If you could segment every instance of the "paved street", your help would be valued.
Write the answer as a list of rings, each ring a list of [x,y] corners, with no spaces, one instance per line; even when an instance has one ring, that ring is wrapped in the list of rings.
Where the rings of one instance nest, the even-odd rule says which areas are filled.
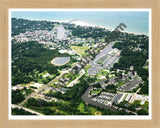
[[[64,74],[71,70],[74,66],[74,64],[71,68],[66,71],[63,71],[62,74],[61,74],[55,78],[45,85],[44,85],[36,92],[34,92],[26,97],[24,101],[23,101],[18,105],[22,107],[22,105],[26,102],[27,102],[28,99],[34,96],[39,93],[41,93],[44,89],[45,91],[45,87],[46,88],[56,80],[63,76],[63,74]]]
[[[81,76],[85,74],[84,68],[83,71],[82,69],[79,77],[78,77],[66,86],[69,87],[75,86],[73,85],[76,84],[78,81],[80,77],[81,79]]]
[[[33,114],[40,115],[38,116],[42,116],[44,115],[33,110],[31,110],[29,109],[18,105],[12,104],[11,107],[14,108],[20,108],[24,109],[24,110],[32,113]]]

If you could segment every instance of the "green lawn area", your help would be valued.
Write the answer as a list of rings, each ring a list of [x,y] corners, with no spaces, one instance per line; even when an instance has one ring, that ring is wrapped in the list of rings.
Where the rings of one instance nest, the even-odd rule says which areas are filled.
[[[87,70],[92,66],[88,64],[88,65],[85,66],[85,71],[87,74]]]
[[[32,93],[35,92],[31,89],[23,89],[19,92],[22,94],[24,93],[25,96],[27,96]]]
[[[145,102],[143,105],[139,104],[143,101],[138,100],[134,100],[134,104],[138,105],[147,110],[149,109],[149,103],[150,102],[146,101]]]
[[[90,92],[92,96],[92,93],[96,93],[97,94],[101,91],[99,90],[93,90]]]
[[[92,113],[90,114],[95,115],[95,112],[99,111],[97,109],[97,108],[92,107],[88,107],[88,110]]]
[[[146,101],[145,102],[142,106],[143,108],[148,109],[149,107],[149,103],[150,102]]]
[[[68,74],[64,75],[64,78],[72,78],[73,80],[73,75],[70,73],[66,73]]]
[[[140,105],[141,101],[139,100],[134,100],[134,104],[136,104]]]
[[[44,71],[45,72],[39,73],[39,72],[36,72],[36,74],[34,75],[34,77],[37,77],[37,81],[34,81],[38,83],[43,84],[43,82],[42,81],[47,79],[47,77],[43,77],[43,75],[44,75],[48,73],[47,71]],[[54,77],[56,77],[56,74],[52,74],[51,76],[48,76],[48,78],[50,78],[50,79],[54,79]],[[37,76],[38,76],[38,77]]]
[[[120,81],[118,84],[119,85],[115,85],[118,87],[124,85],[125,83]]]
[[[103,70],[100,70],[99,74],[104,75],[106,76],[108,73],[106,70],[102,69]]]
[[[105,38],[101,39],[99,40],[103,42],[105,41]]]
[[[125,100],[128,95],[129,94],[125,94],[125,97],[124,95],[123,100]]]
[[[78,76],[79,78],[80,74],[74,74],[76,75],[72,75],[72,79],[64,86],[67,87],[67,85],[77,78]]]
[[[48,89],[43,92],[43,93],[47,94],[50,90],[51,89]]]
[[[41,73],[38,75],[42,75],[42,76],[48,73],[49,72],[45,71]]]
[[[105,58],[101,57],[101,58],[98,62],[98,64],[103,64],[103,63],[108,57],[107,55]]]
[[[86,46],[71,46],[71,49],[75,50],[76,52],[83,56],[89,55],[87,54],[89,53],[85,53],[85,50],[88,50],[90,48]]]
[[[93,89],[92,93],[99,93],[99,90],[94,91]]]
[[[68,74],[64,75],[64,78],[69,78],[71,80],[69,81],[64,85],[65,87],[74,80],[81,75],[79,74],[66,73]],[[57,87],[60,87],[62,85],[55,85],[56,82],[61,83],[59,80],[59,78],[57,79],[55,79],[53,83],[48,86],[51,87],[55,87],[53,88]],[[62,78],[61,76],[60,78]]]
[[[82,112],[85,113],[85,104],[82,102],[79,104],[77,109]]]
[[[100,79],[96,79],[97,82],[102,80]]]
[[[101,58],[98,62],[98,64],[102,64],[102,60],[103,61]]]
[[[93,115],[101,115],[101,114],[100,110],[99,112],[97,108],[90,106],[85,106],[84,102],[81,102],[78,106],[78,108],[77,109],[83,113],[87,113],[90,112],[92,116]]]

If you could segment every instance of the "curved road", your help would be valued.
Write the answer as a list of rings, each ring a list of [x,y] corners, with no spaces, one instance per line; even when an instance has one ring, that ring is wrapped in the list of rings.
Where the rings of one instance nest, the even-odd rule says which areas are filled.
[[[83,101],[88,103],[92,105],[104,108],[107,108],[111,110],[112,111],[116,111],[118,110],[113,107],[110,107],[105,105],[92,100],[92,97],[88,97],[89,89],[90,91],[91,85],[90,88],[89,86],[85,92],[81,97]],[[123,112],[125,110],[129,112],[135,114],[133,115],[137,115],[138,114],[134,112],[127,109],[122,108]],[[115,107],[117,107],[116,105]],[[113,104],[113,106],[114,106],[114,105]]]
[[[88,97],[89,89],[90,91],[91,85],[90,88],[89,86],[85,92],[81,97],[83,101],[88,103],[92,105],[104,108],[107,108],[113,111],[117,111],[115,108],[111,107],[105,105],[92,100],[92,98],[90,97]]]

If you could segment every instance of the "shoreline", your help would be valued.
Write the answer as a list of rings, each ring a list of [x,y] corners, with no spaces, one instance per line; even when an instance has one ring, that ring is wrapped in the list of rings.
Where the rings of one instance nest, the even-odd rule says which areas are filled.
[[[62,66],[67,64],[67,62],[68,64],[70,60],[69,59],[66,63],[62,64],[57,64],[54,62],[56,58],[54,58],[51,60],[51,64],[52,64],[56,66]]]
[[[74,21],[70,23],[68,23],[70,22],[66,20],[62,21],[60,21],[56,20],[58,21],[54,20],[53,22],[65,23],[74,24],[77,26],[79,25],[80,26],[86,26],[90,27],[88,26],[92,27],[96,27],[103,28],[107,30],[111,31],[115,30],[112,28],[108,28],[104,26],[96,25],[92,24],[82,21]],[[144,35],[149,36],[149,35],[142,33],[133,32],[125,31],[120,31],[122,32],[136,35]]]
[[[113,31],[114,29],[112,28],[108,28],[104,26],[96,25],[88,23],[83,21],[77,21],[79,20],[74,21],[73,19],[73,23],[71,20],[43,20],[29,19],[25,19],[24,20],[39,21],[44,21],[55,22],[64,23],[75,24],[76,26],[80,25],[78,26],[82,26],[86,27],[84,26],[89,27],[96,27],[103,28],[109,31]],[[140,33],[134,32],[124,31],[120,31],[122,32],[130,34],[139,35],[144,35],[149,36],[149,34]],[[17,18],[18,19],[22,19],[24,18]],[[10,17],[12,18],[16,18],[16,17]]]

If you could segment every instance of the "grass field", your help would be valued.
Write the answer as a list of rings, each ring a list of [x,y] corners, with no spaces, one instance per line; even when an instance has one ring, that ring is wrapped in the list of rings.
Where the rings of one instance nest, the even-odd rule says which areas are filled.
[[[90,48],[86,46],[71,46],[71,49],[75,50],[76,52],[83,56],[89,55],[87,54],[89,53],[85,53],[85,50],[88,50]]]
[[[125,83],[120,81],[117,86],[118,87],[124,85]]]
[[[82,112],[85,113],[85,104],[82,102],[79,104],[77,109]]]
[[[51,89],[48,89],[43,92],[43,93],[47,94],[50,90]]]
[[[89,106],[85,106],[84,102],[81,102],[78,106],[78,108],[77,109],[83,113],[88,113],[88,112],[92,114],[90,115],[101,115],[101,114],[100,110],[99,112],[97,108]]]
[[[90,107],[88,108],[92,115],[95,115],[98,110],[96,109],[98,108]]]
[[[99,73],[100,74],[106,76],[109,72],[107,70],[103,69],[101,69]]]

